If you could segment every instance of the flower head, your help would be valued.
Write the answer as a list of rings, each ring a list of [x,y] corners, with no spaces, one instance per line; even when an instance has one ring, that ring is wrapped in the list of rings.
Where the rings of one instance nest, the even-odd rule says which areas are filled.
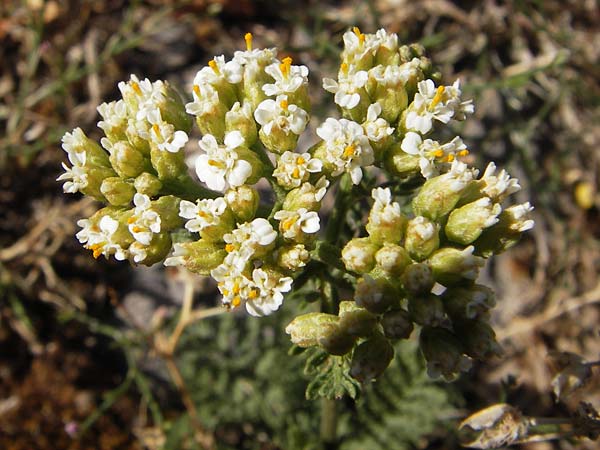
[[[144,245],[149,245],[152,239],[153,235],[161,231],[161,219],[159,214],[151,208],[151,203],[150,199],[147,195],[136,193],[133,200],[135,207],[133,215],[128,220],[128,228],[134,239]]]
[[[285,94],[291,94],[297,91],[303,85],[308,84],[308,68],[305,66],[298,66],[292,65],[292,58],[286,56],[281,63],[277,62],[269,65],[265,68],[265,72],[272,77],[275,81],[274,83],[267,83],[262,86],[262,90],[267,96],[271,96]]]
[[[312,158],[309,153],[300,154],[287,151],[280,156],[275,169],[273,175],[281,186],[287,189],[299,187],[302,183],[307,181],[311,173],[321,172],[323,164],[321,160],[317,158]]]

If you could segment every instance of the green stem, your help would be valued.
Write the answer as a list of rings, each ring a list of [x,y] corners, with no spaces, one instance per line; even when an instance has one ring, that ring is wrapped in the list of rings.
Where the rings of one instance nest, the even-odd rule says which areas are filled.
[[[178,178],[162,180],[163,185],[162,194],[166,195],[170,194],[175,195],[185,200],[194,201],[198,199],[212,198],[216,198],[223,195],[219,193],[203,187],[196,182],[189,176],[186,175]]]
[[[348,203],[349,193],[352,189],[352,185],[350,177],[346,174],[340,179],[334,205],[328,221],[325,233],[325,241],[334,245],[336,244],[340,234],[344,219],[346,215]]]
[[[333,449],[337,448],[337,414],[336,401],[332,399],[322,398],[322,411],[320,427],[320,434],[321,440],[324,444],[326,449]]]

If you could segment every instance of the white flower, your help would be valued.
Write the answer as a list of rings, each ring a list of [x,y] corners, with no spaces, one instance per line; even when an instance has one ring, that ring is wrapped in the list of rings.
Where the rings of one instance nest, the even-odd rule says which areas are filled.
[[[199,232],[205,228],[219,223],[219,218],[225,211],[227,207],[227,204],[223,198],[221,197],[214,199],[208,199],[198,200],[196,204],[182,199],[179,206],[180,209],[179,216],[188,220],[185,224],[185,228],[192,232]]]
[[[277,162],[277,166],[272,175],[277,179],[278,184],[287,189],[299,187],[303,182],[307,181],[311,173],[316,173],[322,171],[323,162],[317,158],[312,158],[309,153],[304,153],[300,154],[288,151],[286,151],[281,156]]]
[[[313,234],[318,232],[320,228],[320,220],[318,214],[314,211],[309,211],[305,208],[300,208],[296,211],[279,210],[275,213],[274,218],[280,221],[280,229],[284,238],[294,240],[302,236],[302,234]]]
[[[505,213],[508,215],[510,223],[510,229],[517,232],[523,232],[532,229],[535,224],[534,220],[528,218],[529,214],[533,211],[534,207],[528,202],[521,204],[512,206],[505,209]]]
[[[63,192],[68,193],[75,193],[85,188],[88,184],[88,176],[85,170],[82,166],[82,164],[75,164],[70,168],[64,163],[62,163],[62,167],[66,171],[55,180],[62,181],[66,180],[63,186]],[[85,152],[83,155],[85,156]]]
[[[452,192],[459,192],[466,188],[469,183],[476,178],[479,172],[477,169],[469,168],[468,165],[458,160],[454,160],[451,165],[449,171],[439,176],[447,182],[448,189]]]
[[[408,131],[401,144],[401,149],[407,153],[415,156],[419,156],[419,163],[422,175],[427,179],[440,174],[440,164],[453,161],[458,156],[463,156],[468,154],[466,147],[461,138],[457,136],[447,143],[442,145],[438,142],[430,139],[423,140],[421,136],[417,133]]]
[[[213,58],[213,60],[209,61],[207,66],[198,71],[194,79],[193,84],[201,86],[207,84],[211,84],[216,85],[224,81],[228,83],[235,84],[241,82],[243,69],[239,62],[234,60],[225,63],[225,57],[222,55]]]
[[[384,28],[377,30],[374,36],[373,41],[373,46],[378,48],[380,47],[384,47],[389,50],[393,52],[398,51],[398,36],[394,33],[388,34]]]
[[[380,103],[374,103],[368,107],[366,121],[363,125],[364,131],[370,141],[377,142],[392,134],[394,130],[385,119],[379,117],[382,110]]]
[[[278,233],[274,230],[269,221],[263,218],[257,218],[252,221],[240,225],[230,233],[225,234],[223,238],[226,243],[225,249],[228,253],[237,252],[248,258],[262,247],[268,246],[274,242]]]
[[[176,131],[173,125],[163,121],[159,110],[152,111],[154,112],[149,113],[147,118],[151,125],[149,136],[149,141],[153,143],[161,150],[176,153],[185,145],[188,140],[187,134],[181,130]]]
[[[173,253],[170,257],[166,258],[163,264],[166,266],[184,266],[186,261],[186,257],[188,253],[187,249],[179,243],[173,243]]]
[[[159,214],[155,211],[151,209],[151,202],[149,197],[144,194],[136,193],[133,199],[135,207],[133,215],[128,220],[128,228],[134,239],[144,245],[149,245],[153,237],[153,234],[159,233],[161,230],[161,219]]]
[[[491,198],[483,197],[472,203],[471,213],[470,217],[474,223],[480,223],[483,229],[484,228],[490,227],[499,221],[498,216],[502,210],[500,203],[493,203]]]
[[[358,27],[354,27],[351,31],[346,32],[343,36],[344,48],[342,54],[342,60],[347,61],[351,63],[360,61],[364,57],[370,54],[375,54],[377,43],[374,35],[368,35],[361,33]]]
[[[460,88],[460,80],[457,79],[452,86],[445,86],[443,101],[454,111],[453,119],[461,121],[461,120],[465,120],[467,114],[473,114],[474,110],[473,100],[471,99],[464,101],[461,98],[462,92]]]
[[[402,217],[400,206],[397,202],[392,202],[392,196],[389,188],[376,188],[372,190],[372,197],[375,201],[371,209],[369,217],[369,223],[376,227],[384,224],[401,223]]]
[[[236,51],[232,60],[242,66],[250,65],[259,66],[265,66],[275,60],[276,50],[275,48],[267,49],[253,49],[253,37],[251,33],[246,33],[244,37],[246,44],[247,51]]]
[[[268,96],[295,93],[300,87],[308,82],[308,68],[305,66],[296,66],[292,65],[292,58],[286,56],[280,64],[276,62],[266,67],[264,71],[276,81],[270,84],[264,84],[262,87],[263,92]]]
[[[121,92],[124,99],[130,99],[135,102],[137,109],[136,116],[137,120],[142,120],[146,119],[149,113],[157,109],[160,102],[164,101],[164,83],[160,80],[153,83],[149,79],[139,80],[136,75],[131,74],[129,82],[119,82],[118,87]]]
[[[193,101],[185,105],[186,113],[198,116],[202,116],[210,114],[217,110],[220,105],[220,99],[217,90],[209,84],[201,85],[194,84],[192,92],[193,97]]]
[[[363,70],[352,73],[346,64],[342,62],[340,73],[338,77],[338,81],[328,78],[323,78],[323,88],[327,91],[335,94],[334,99],[335,103],[343,108],[352,109],[358,105],[361,99],[359,92],[366,84],[368,79],[368,73]]]
[[[107,259],[110,255],[114,255],[116,260],[125,260],[128,256],[128,252],[117,243],[113,241],[114,235],[117,230],[119,225],[118,221],[108,216],[104,216],[94,225],[90,220],[86,219],[78,220],[77,225],[83,228],[75,235],[80,243],[84,244],[84,247],[93,251],[93,257],[97,259],[100,255],[104,255]]]
[[[61,164],[65,172],[58,177],[56,181],[62,181],[66,180],[63,186],[64,193],[75,193],[88,186],[88,175],[84,168],[86,161],[86,153],[84,149],[85,143],[85,135],[80,128],[76,128],[70,133],[65,133],[62,139],[62,147],[67,154],[69,160],[72,165],[71,169],[64,163]]]
[[[454,109],[443,101],[445,90],[445,86],[440,86],[436,88],[432,80],[428,79],[417,83],[418,91],[415,95],[414,99],[408,109],[405,122],[406,129],[420,132],[422,134],[426,134],[431,130],[433,125],[432,121],[435,119],[443,123],[448,123],[454,114]]]
[[[119,127],[127,123],[128,116],[127,105],[123,100],[119,100],[108,103],[103,103],[97,107],[97,112],[101,115],[103,119],[97,123],[97,126],[102,129],[105,133],[109,133],[114,128]]]
[[[309,119],[308,113],[304,110],[296,105],[289,105],[287,95],[278,95],[276,100],[271,99],[267,99],[261,102],[257,107],[254,113],[254,117],[257,123],[261,125],[263,131],[266,135],[270,135],[274,127],[288,134],[293,133],[299,136],[305,129]]]
[[[246,301],[246,309],[248,313],[254,316],[263,316],[268,315],[277,310],[281,305],[283,301],[283,293],[290,291],[292,286],[293,281],[291,277],[279,277],[273,273],[265,271],[261,268],[256,268],[252,274],[252,279],[255,289],[249,291]]]
[[[437,234],[438,230],[435,224],[428,219],[422,216],[418,216],[411,220],[410,224],[411,228],[411,233],[415,233],[422,241],[427,241],[434,237],[435,234]]]
[[[353,184],[359,184],[362,178],[362,167],[370,165],[374,162],[374,158],[373,151],[369,143],[368,137],[364,134],[362,126],[355,122],[344,119],[337,120],[329,117],[317,130],[317,135],[324,140],[326,156],[326,161],[335,167],[331,175],[336,176],[346,172],[350,174]]]
[[[206,183],[209,188],[220,191],[224,191],[228,186],[239,186],[243,185],[252,173],[252,166],[247,161],[240,159],[235,149],[241,146],[245,140],[239,131],[231,131],[226,134],[224,140],[224,145],[219,145],[215,137],[209,134],[204,135],[199,142],[199,147],[207,153],[197,157],[195,165],[196,172],[200,180]]]
[[[387,66],[379,65],[371,69],[368,72],[370,78],[374,79],[378,85],[388,87],[394,87],[405,84],[409,78],[410,72],[398,66],[393,65]]]
[[[496,167],[494,163],[490,162],[486,168],[481,178],[481,180],[485,182],[485,186],[482,190],[486,195],[499,202],[511,194],[519,191],[521,188],[517,178],[511,178],[509,174],[503,169],[498,175],[495,175]]]
[[[256,297],[258,293],[254,287],[252,281],[243,274],[243,268],[235,264],[230,264],[227,260],[211,271],[211,275],[217,282],[217,286],[222,296],[222,301],[223,305],[229,308],[234,308],[239,306],[249,297]]]
[[[135,263],[139,263],[146,259],[147,255],[147,246],[137,241],[135,241],[130,245],[128,249],[130,256],[132,256]]]

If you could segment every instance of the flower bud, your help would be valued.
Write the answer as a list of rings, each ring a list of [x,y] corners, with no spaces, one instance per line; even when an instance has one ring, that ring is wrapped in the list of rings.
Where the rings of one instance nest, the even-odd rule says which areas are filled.
[[[374,268],[375,262],[375,254],[379,247],[371,242],[370,238],[352,238],[345,246],[342,250],[342,261],[347,269],[362,274],[369,272]]]
[[[426,294],[430,293],[435,283],[432,269],[427,263],[415,263],[407,266],[401,278],[403,288],[409,293],[413,295]]]
[[[478,172],[468,168],[467,165],[455,159],[452,165],[450,171],[441,175],[428,179],[412,201],[413,212],[418,216],[424,216],[437,223],[454,209],[461,197],[462,192],[466,190]]]
[[[393,277],[397,277],[403,274],[405,269],[413,262],[407,252],[401,245],[386,243],[376,252],[375,257],[377,267]]]
[[[374,277],[366,273],[363,277],[358,280],[355,290],[355,301],[358,306],[363,307],[372,313],[379,314],[384,312],[390,307],[397,303],[399,300],[392,286],[389,281],[379,274]]]
[[[379,244],[388,243],[399,243],[402,239],[406,223],[406,218],[401,214],[400,205],[396,202],[392,202],[391,190],[387,189],[377,188],[372,190],[372,196],[375,201],[371,209],[366,227],[366,231],[368,232],[372,242]]]
[[[439,248],[439,225],[422,216],[418,216],[409,221],[407,226],[406,233],[405,248],[413,259],[417,261],[423,261]]]
[[[126,141],[119,141],[111,146],[110,163],[119,176],[126,178],[133,178],[150,169],[150,165],[149,163],[142,153]]]
[[[196,116],[196,122],[203,136],[209,134],[214,136],[219,142],[222,142],[224,138],[226,129],[225,123],[225,119],[228,109],[223,103],[219,101],[217,96],[217,98],[211,101],[207,100],[203,103],[203,109]]]
[[[178,92],[167,82],[163,82],[163,88],[162,90],[164,95],[162,101],[159,102],[159,107],[162,119],[166,122],[173,125],[176,130],[181,130],[189,134],[192,128],[192,117],[186,112],[184,104]]]
[[[224,195],[225,200],[232,211],[237,222],[242,223],[250,221],[255,217],[257,209],[259,205],[260,197],[258,191],[249,185],[245,184],[245,185],[230,188]]]
[[[445,233],[449,240],[463,245],[467,245],[473,242],[480,236],[484,229],[490,227],[498,222],[498,216],[502,209],[499,203],[492,203],[491,199],[486,196],[476,201],[467,204],[451,212],[445,227]]]
[[[280,248],[277,254],[277,264],[284,269],[294,272],[306,266],[307,263],[310,259],[310,254],[303,244],[297,244],[293,245],[285,245]]]
[[[399,178],[404,178],[416,176],[421,176],[421,171],[419,163],[420,159],[419,156],[408,154],[401,149],[401,141],[392,145],[386,154],[384,160],[385,168],[393,175]]]
[[[257,126],[252,114],[252,109],[250,103],[244,103],[243,107],[239,102],[235,102],[231,110],[226,113],[225,118],[225,128],[226,132],[238,130],[241,133],[244,139],[244,144],[250,147],[257,141]]]
[[[169,231],[181,227],[183,222],[181,217],[179,215],[179,205],[181,200],[177,197],[170,195],[160,196],[158,200],[152,202],[151,208],[158,213],[161,219],[161,227],[162,231]]]
[[[419,296],[410,296],[408,302],[408,311],[411,319],[416,323],[423,326],[431,326],[433,327],[442,325],[445,318],[445,313],[442,301],[440,297],[433,294],[426,294]]]
[[[427,362],[427,370],[429,377],[436,378],[441,375],[448,381],[454,380],[460,372],[470,369],[472,364],[470,359],[464,355],[461,344],[453,333],[444,328],[436,327],[424,327],[421,331],[419,341],[420,348]]]
[[[108,177],[103,180],[101,185],[100,190],[106,199],[111,205],[118,206],[126,206],[131,202],[136,191],[133,185],[119,177]]]
[[[173,245],[174,251],[173,255],[165,260],[165,266],[176,266],[180,265],[185,267],[189,271],[203,275],[210,275],[210,271],[220,265],[223,261],[227,253],[219,246],[214,243],[201,239],[194,242],[189,242],[177,243]]]
[[[303,183],[299,188],[292,189],[285,197],[283,205],[283,209],[293,211],[304,208],[310,211],[317,211],[320,209],[321,201],[325,194],[330,181],[328,181],[323,175],[314,185],[308,182]]]
[[[151,197],[157,196],[162,187],[161,181],[154,175],[148,172],[144,172],[135,178],[134,185],[137,192]]]
[[[489,311],[495,304],[495,295],[493,291],[486,286],[475,284],[468,287],[450,287],[442,294],[442,298],[445,310],[452,320],[471,319],[487,320],[489,316]]]
[[[494,355],[499,356],[502,352],[501,346],[497,343],[494,332],[490,325],[480,320],[471,320],[465,319],[453,323],[454,332],[463,345],[464,352],[468,355],[476,359],[481,360],[488,358]]]
[[[390,123],[396,122],[400,113],[405,109],[408,103],[408,99],[400,69],[396,66],[377,66],[369,71],[369,81],[367,87],[371,100],[380,104],[382,111],[380,116]]]
[[[153,146],[150,153],[152,165],[156,171],[159,179],[164,183],[167,180],[171,180],[179,178],[187,174],[187,167],[185,163],[185,157],[182,151],[175,153],[161,150],[154,146]]]
[[[139,246],[145,256],[140,261],[143,265],[150,266],[164,260],[172,248],[172,242],[169,233],[162,233],[162,232],[153,235],[151,242],[148,246],[143,246],[138,242],[134,242],[129,248],[130,254],[135,254],[138,246]]]
[[[361,344],[354,350],[351,363],[350,374],[352,377],[361,382],[370,381],[380,376],[390,364],[394,357],[394,349],[386,337],[378,333]]]
[[[275,53],[270,49],[263,49],[257,57],[249,58],[244,67],[242,90],[244,101],[249,101],[253,110],[267,97],[262,88],[264,84],[272,83],[273,78],[265,72],[265,68],[275,60]]]
[[[385,336],[389,339],[408,339],[413,331],[414,327],[413,323],[410,318],[408,312],[402,309],[394,309],[385,313],[381,319],[381,323]]]
[[[357,337],[368,337],[373,331],[377,324],[377,317],[368,311],[356,305],[355,301],[341,301],[339,307],[339,315],[340,319],[339,326],[348,334]]]
[[[298,316],[288,324],[285,330],[287,334],[290,334],[292,343],[304,348],[317,345],[323,329],[329,325],[337,325],[339,318],[334,315],[316,312],[312,312]]]
[[[484,258],[473,255],[474,247],[470,246],[462,250],[450,247],[439,249],[429,258],[428,262],[433,271],[433,276],[436,281],[445,286],[449,286],[467,281],[474,281],[478,276],[479,268],[483,266],[485,262]]]

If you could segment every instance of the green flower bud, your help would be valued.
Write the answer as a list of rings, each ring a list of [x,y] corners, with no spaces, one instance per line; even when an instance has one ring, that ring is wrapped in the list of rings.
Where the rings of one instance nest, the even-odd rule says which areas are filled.
[[[329,325],[337,325],[339,318],[333,315],[317,312],[313,312],[298,316],[288,324],[285,330],[287,334],[291,335],[291,339],[292,343],[304,348],[317,345],[323,329]]]
[[[68,153],[85,153],[85,162],[84,166],[91,167],[105,168],[110,169],[111,167],[106,151],[96,142],[88,138],[80,128],[76,128],[71,133],[67,133],[62,137],[63,149]]]
[[[523,204],[509,207],[502,211],[498,217],[498,223],[485,230],[479,238],[474,243],[476,249],[476,253],[485,257],[500,253],[511,247],[518,242],[523,232],[531,229],[534,225],[534,221],[529,219],[529,215],[533,208],[528,202]]]
[[[225,126],[226,132],[237,130],[240,131],[244,139],[244,144],[250,147],[257,141],[257,126],[252,114],[252,108],[250,103],[244,103],[243,107],[239,102],[235,102],[231,110],[226,113],[225,118]]]
[[[171,180],[179,178],[187,174],[187,167],[185,163],[185,156],[183,151],[175,153],[160,150],[156,147],[152,147],[150,154],[152,165],[156,171],[160,181]]]
[[[382,111],[380,116],[390,123],[396,122],[401,112],[407,107],[408,99],[400,70],[397,66],[377,66],[369,71],[369,80],[367,86],[367,90],[371,99],[380,104]]]
[[[407,226],[406,233],[405,248],[413,259],[417,261],[423,261],[439,248],[439,225],[422,216],[418,216],[409,221]]]
[[[414,326],[408,312],[402,309],[394,309],[385,313],[381,319],[381,323],[385,336],[389,339],[408,339],[414,328]]]
[[[242,223],[250,221],[255,217],[257,209],[259,205],[260,197],[258,191],[249,185],[244,185],[230,188],[224,195],[225,200],[232,211],[238,223]]]
[[[436,378],[442,375],[448,382],[456,379],[459,373],[470,369],[472,364],[470,359],[462,354],[463,350],[461,344],[454,334],[444,328],[434,327],[424,327],[421,331],[419,341],[420,348],[427,362],[427,370],[429,377]]]
[[[400,178],[404,178],[416,176],[421,176],[420,172],[419,157],[417,156],[408,154],[401,149],[401,141],[392,145],[386,154],[384,160],[385,168],[393,175]]]
[[[370,238],[352,238],[345,246],[342,250],[342,261],[348,270],[363,274],[371,271],[375,265],[375,254],[379,247],[371,242]]]
[[[344,355],[351,351],[354,346],[356,341],[356,337],[352,336],[346,332],[346,330],[341,327],[339,323],[328,323],[323,325],[319,332],[318,339],[317,339],[320,346],[324,348],[330,354],[339,356]]]
[[[372,334],[378,322],[377,317],[368,311],[356,305],[355,301],[341,301],[339,307],[339,315],[340,319],[339,324],[340,328],[350,335],[357,337],[366,337]]]
[[[377,188],[372,190],[372,196],[375,201],[371,209],[366,227],[366,231],[368,232],[372,242],[380,244],[389,243],[399,243],[403,236],[406,225],[406,219],[402,214],[400,206],[397,202],[392,202],[392,197],[389,189]]]
[[[173,244],[174,251],[173,255],[165,260],[164,266],[176,266],[180,265],[185,267],[189,271],[203,275],[209,275],[211,270],[222,264],[227,253],[219,246],[214,243],[201,239],[194,242],[186,242]]]
[[[305,182],[298,188],[292,189],[285,197],[282,209],[290,211],[296,211],[302,208],[304,208],[309,211],[317,211],[320,209],[321,201],[326,192],[326,189],[329,183],[323,175],[315,184]]]
[[[490,198],[484,197],[476,201],[467,204],[451,212],[445,228],[445,233],[449,240],[463,245],[467,245],[473,242],[480,236],[484,229],[490,227],[498,222],[498,216],[502,209],[499,203],[493,204]]]
[[[445,313],[443,303],[440,297],[433,294],[427,294],[420,296],[413,296],[409,297],[408,306],[408,311],[411,319],[416,323],[423,326],[437,326],[441,325],[445,318]]]
[[[377,267],[391,276],[399,276],[403,274],[407,266],[408,266],[413,262],[405,249],[399,245],[386,243],[376,252],[375,257]]]
[[[486,286],[475,284],[468,287],[450,287],[442,294],[442,298],[445,310],[453,321],[464,319],[474,319],[487,320],[489,316],[489,310],[496,304],[494,291]]]
[[[267,134],[264,127],[261,128],[258,134],[260,140],[265,147],[270,151],[281,155],[286,151],[292,151],[296,148],[299,136],[290,130],[283,129],[275,123],[269,130],[269,133]]]
[[[354,350],[351,363],[350,374],[351,376],[361,382],[370,381],[380,376],[390,364],[394,357],[394,349],[386,337],[380,334],[376,334],[361,344]]]
[[[303,244],[291,244],[289,245],[285,245],[280,248],[277,254],[277,263],[280,267],[293,272],[297,271],[306,266],[306,265],[310,259],[310,254]]]
[[[372,313],[379,314],[384,312],[392,306],[398,303],[399,299],[391,283],[381,274],[372,273],[373,276],[366,274],[358,280],[355,290],[355,301],[358,306],[363,307]]]
[[[90,167],[83,167],[87,176],[87,185],[79,190],[85,195],[90,196],[97,200],[104,202],[108,201],[102,192],[101,187],[104,180],[116,176],[115,172],[111,169],[100,166],[101,167],[88,166]]]
[[[142,153],[126,141],[119,141],[111,146],[110,162],[118,175],[124,178],[133,178],[150,169],[149,161],[146,159]]]
[[[413,295],[426,294],[430,293],[435,283],[432,269],[427,263],[417,263],[407,266],[401,279],[403,288],[409,293]]]
[[[171,250],[172,246],[172,242],[169,233],[162,233],[154,234],[150,245],[144,247],[145,257],[141,262],[142,265],[150,266],[162,261],[163,261]],[[133,253],[136,245],[140,244],[135,242],[129,247],[130,253]]]
[[[182,226],[183,222],[182,218],[179,215],[179,206],[181,199],[171,195],[160,196],[158,200],[152,202],[151,208],[159,214],[161,218],[161,229],[164,231],[170,231]]]
[[[368,109],[371,103],[372,103],[366,90],[366,88],[359,88],[361,89],[356,89],[356,93],[358,93],[360,97],[360,101],[355,107],[351,109],[341,107],[340,109],[343,117],[350,120],[354,121],[360,124],[364,122],[366,118]]]
[[[443,248],[438,250],[429,258],[428,262],[433,271],[433,276],[435,280],[443,285],[448,286],[475,280],[479,272],[479,268],[483,266],[485,262],[484,258],[473,255],[474,247],[470,246],[464,249],[449,248]]]
[[[455,159],[449,172],[440,175],[427,180],[419,192],[414,198],[412,203],[413,211],[416,216],[424,216],[437,223],[454,209],[461,197],[462,192],[464,192],[472,182],[477,172],[470,169],[464,164]]]
[[[454,330],[456,335],[463,345],[464,351],[467,355],[479,360],[483,360],[495,355],[499,357],[502,353],[502,349],[495,339],[495,334],[490,325],[485,322],[478,320],[468,320],[466,319],[453,324]]]
[[[151,197],[157,196],[162,187],[162,183],[156,176],[148,172],[144,172],[135,178],[134,185],[135,188],[138,193],[147,195]]]
[[[196,120],[198,127],[203,135],[210,134],[214,136],[219,142],[223,142],[226,130],[225,119],[227,113],[229,109],[222,103],[219,101],[209,103],[205,103],[203,110],[198,114],[196,116]]]
[[[242,90],[244,101],[250,102],[253,110],[267,97],[262,88],[264,84],[273,83],[273,78],[265,72],[265,68],[273,62],[275,55],[271,49],[263,49],[258,57],[250,59],[244,67]]]
[[[111,205],[118,206],[124,206],[129,205],[136,191],[132,184],[118,177],[108,177],[103,180],[101,185],[100,190],[106,199]]]
[[[176,130],[181,130],[188,133],[192,130],[192,117],[186,112],[184,104],[178,92],[167,82],[163,82],[163,87],[164,99],[159,103],[159,107],[161,114],[161,118],[166,122],[173,125]]]
[[[264,169],[264,165],[257,154],[253,151],[248,148],[241,146],[235,148],[235,151],[240,159],[243,159],[251,165],[252,169],[251,175],[247,178],[245,184],[254,184],[262,177]]]

